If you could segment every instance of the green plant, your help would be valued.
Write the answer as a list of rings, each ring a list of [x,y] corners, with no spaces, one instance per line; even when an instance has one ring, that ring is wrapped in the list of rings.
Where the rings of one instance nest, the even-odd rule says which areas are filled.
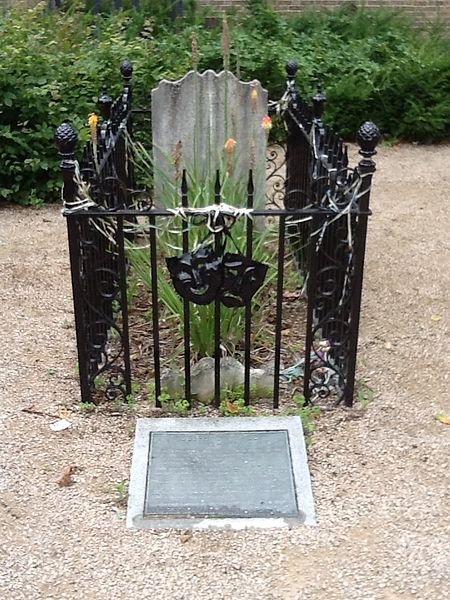
[[[370,387],[368,385],[364,379],[360,378],[356,383],[356,394],[357,400],[362,408],[367,408],[368,404],[372,401],[375,395],[375,391]]]
[[[200,70],[222,67],[220,18],[216,27],[203,27],[201,10],[193,11],[173,24],[151,2],[141,13],[124,11],[114,14],[92,15],[75,2],[67,11],[47,11],[43,2],[32,8],[12,8],[0,13],[0,98],[0,198],[15,202],[38,205],[44,201],[58,201],[60,184],[57,156],[52,143],[54,129],[62,120],[70,120],[79,131],[81,144],[88,138],[87,115],[93,110],[102,82],[108,82],[109,94],[116,95],[120,88],[119,63],[127,56],[134,66],[133,90],[135,105],[141,107],[147,104],[148,93],[162,78],[173,79],[181,77],[191,66],[190,45],[193,32],[198,36]],[[229,16],[231,68],[245,79],[260,79],[272,99],[280,98],[285,88],[284,65],[288,57],[295,56],[299,62],[299,86],[306,97],[311,97],[317,78],[323,79],[328,99],[325,120],[336,127],[341,134],[353,137],[361,121],[368,118],[376,121],[385,133],[393,137],[420,140],[441,139],[450,136],[450,42],[447,34],[436,26],[423,30],[414,29],[405,18],[390,11],[343,8],[325,12],[304,11],[301,15],[285,17],[258,1],[249,3],[249,11]],[[135,135],[146,135],[136,122]]]
[[[146,384],[146,397],[149,403],[153,404],[155,401],[155,386],[154,382],[150,382]]]
[[[169,412],[175,412],[182,416],[186,416],[190,409],[190,405],[188,401],[184,398],[180,398],[176,399],[171,397],[166,391],[162,391],[158,398],[160,403],[163,410]]]
[[[94,379],[94,386],[96,390],[101,389],[105,386],[106,382],[106,380],[105,376],[101,375],[97,375]]]
[[[275,226],[266,224],[266,227],[254,227],[252,255],[253,259],[269,265],[269,270],[265,280],[265,285],[254,295],[254,304],[259,310],[255,312],[253,322],[255,339],[261,333],[264,309],[268,304],[269,296],[267,287],[276,275],[276,270],[272,266],[273,246],[276,239]],[[162,263],[165,258],[174,254],[174,249],[182,250],[182,227],[187,228],[189,249],[195,248],[208,237],[208,230],[204,222],[195,225],[191,219],[186,225],[179,219],[169,218],[164,221],[160,219],[156,231],[158,243],[158,254]],[[190,308],[190,337],[194,354],[200,356],[212,356],[214,352],[214,304],[198,305],[191,303]],[[158,294],[163,310],[162,317],[167,319],[174,318],[178,333],[178,346],[182,344],[184,301],[176,292],[165,268],[161,265],[157,272]],[[150,188],[152,184],[152,173],[157,170],[161,173],[166,188],[165,203],[170,207],[179,207],[179,189],[164,173],[160,166],[153,161],[151,154],[141,143],[134,143],[135,164],[141,178]],[[193,208],[201,208],[215,203],[215,189],[216,171],[199,175],[194,164],[191,169],[187,168],[188,178],[188,207]],[[245,203],[247,180],[230,178],[228,161],[237,159],[233,149],[224,151],[225,157],[220,169],[221,185],[221,202],[234,206],[242,207]],[[244,308],[229,308],[220,306],[221,337],[229,353],[233,354],[244,334]],[[151,278],[150,256],[145,243],[141,246],[127,243],[127,254],[135,277],[150,291],[152,283]],[[241,217],[236,220],[229,231],[233,241],[229,241],[229,236],[224,236],[224,240],[234,251],[233,244],[240,248],[246,248],[247,228],[246,219]],[[143,236],[149,233],[142,229]],[[264,166],[264,157],[260,157]],[[200,126],[197,122],[195,129]]]
[[[249,405],[245,405],[244,394],[244,390],[243,386],[239,386],[233,389],[227,388],[221,390],[221,401],[219,407],[220,412],[223,416],[232,417],[253,414],[253,408]]]
[[[128,495],[128,489],[129,483],[127,480],[123,480],[118,482],[115,484],[115,490],[118,504],[126,504]]]
[[[139,392],[140,387],[138,383],[136,382],[132,382],[131,385],[131,393],[126,396],[126,402],[128,406],[128,408],[133,408],[134,404],[135,404],[137,395]]]
[[[173,400],[167,392],[163,391],[162,391],[158,397],[158,400],[164,410],[169,410],[172,408],[173,404]]]
[[[314,419],[320,414],[320,408],[317,406],[308,406],[303,395],[298,393],[291,398],[297,407],[287,410],[288,415],[298,416],[302,419],[302,424],[305,437],[305,442],[308,447],[312,441],[312,434],[314,430]]]
[[[183,399],[179,399],[174,402],[174,408],[176,412],[183,416],[187,415],[189,411],[190,407],[189,403],[187,400]]]
[[[206,413],[206,406],[204,404],[200,403],[199,403],[197,407],[197,412],[201,415],[207,414]]]
[[[84,413],[90,413],[95,411],[96,407],[95,403],[91,402],[80,402],[79,406],[79,410]]]
[[[127,407],[131,409],[134,407],[136,399],[134,395],[132,394],[128,394],[126,397],[126,401]]]

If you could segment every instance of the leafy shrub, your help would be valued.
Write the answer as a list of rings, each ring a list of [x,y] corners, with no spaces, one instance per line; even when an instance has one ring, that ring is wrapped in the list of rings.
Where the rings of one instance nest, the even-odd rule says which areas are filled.
[[[223,67],[219,18],[215,27],[203,27],[202,13],[190,11],[174,24],[167,18],[167,11],[155,13],[154,2],[148,2],[140,13],[134,12],[95,16],[80,10],[75,2],[66,12],[45,10],[46,2],[26,11],[12,10],[0,15],[0,198],[29,205],[59,199],[59,180],[56,153],[52,143],[54,129],[63,120],[70,119],[81,133],[81,140],[86,138],[85,118],[94,108],[101,84],[107,81],[113,96],[119,89],[118,64],[126,57],[134,63],[134,105],[148,105],[149,92],[161,78],[179,78],[189,69],[191,36],[194,31],[199,39],[200,69]],[[258,78],[268,90],[271,98],[280,98],[285,86],[284,64],[289,57],[296,57],[299,62],[298,85],[307,98],[313,93],[316,80],[322,79],[328,99],[326,120],[345,136],[352,138],[362,120],[373,119],[389,136],[425,141],[441,139],[450,136],[450,40],[436,27],[428,32],[414,30],[404,18],[390,11],[342,9],[331,12],[307,13],[294,17],[285,17],[274,12],[266,1],[250,0],[248,13],[229,16],[231,36],[231,67],[245,79]]]

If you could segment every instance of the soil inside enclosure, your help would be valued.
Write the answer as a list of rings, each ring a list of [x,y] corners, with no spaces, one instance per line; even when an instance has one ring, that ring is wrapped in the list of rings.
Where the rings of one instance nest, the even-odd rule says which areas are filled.
[[[379,148],[369,224],[358,362],[359,401],[352,411],[341,407],[319,413],[308,452],[318,527],[254,531],[130,531],[123,524],[136,418],[153,410],[146,399],[120,411],[105,410],[106,403],[89,413],[80,403],[66,227],[58,205],[37,210],[3,205],[0,214],[0,384],[2,391],[0,403],[0,600],[144,600],[301,600],[447,600],[449,587],[450,426],[434,418],[439,414],[450,415],[448,339],[450,328],[450,213],[448,209],[450,144],[434,146],[405,145]],[[72,427],[55,433],[49,426],[63,415]]]

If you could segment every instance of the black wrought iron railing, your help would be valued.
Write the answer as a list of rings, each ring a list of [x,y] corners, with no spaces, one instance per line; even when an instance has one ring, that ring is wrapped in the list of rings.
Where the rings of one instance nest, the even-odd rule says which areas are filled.
[[[273,296],[273,319],[267,326],[274,336],[271,351],[273,358],[271,398],[276,409],[291,374],[303,379],[303,392],[307,403],[327,396],[351,406],[353,400],[364,261],[371,181],[376,166],[372,159],[380,134],[372,122],[362,125],[357,136],[362,159],[355,168],[350,168],[344,141],[321,122],[326,97],[319,87],[310,108],[300,96],[295,87],[296,63],[287,63],[287,91],[279,106],[288,127],[286,143],[284,205],[254,208],[252,172],[248,176],[247,194],[238,207],[224,206],[219,175],[213,196],[203,209],[189,205],[189,178],[184,172],[179,188],[179,206],[170,209],[136,201],[132,151],[131,106],[131,64],[123,63],[124,90],[114,104],[105,92],[100,97],[102,119],[85,151],[80,165],[75,160],[76,134],[69,124],[60,125],[56,133],[64,182],[64,213],[67,218],[82,400],[98,401],[98,378],[102,378],[103,393],[109,398],[129,396],[136,373],[142,371],[137,362],[151,358],[147,371],[153,380],[156,405],[160,405],[164,387],[163,365],[168,359],[162,334],[161,278],[171,280],[182,299],[179,320],[183,361],[177,367],[182,375],[183,398],[190,404],[197,395],[192,386],[192,371],[198,358],[192,350],[192,321],[198,299],[182,291],[187,289],[216,290],[209,300],[211,307],[214,404],[220,405],[225,343],[221,321],[228,291],[234,299],[228,310],[242,310],[244,323],[240,348],[245,405],[251,402],[251,374],[254,366],[253,323],[259,304],[248,290],[256,285],[254,246],[258,231],[253,222],[255,216],[276,224],[277,238],[271,246],[273,278],[259,282],[263,294]],[[297,337],[303,347],[295,369],[284,368],[281,357],[293,355],[283,337],[286,304],[285,295],[286,264],[293,253],[305,281],[306,327]],[[129,246],[140,245],[148,260],[149,286],[141,300],[151,313],[146,355],[136,359],[130,327],[130,275]],[[162,259],[166,256],[158,233],[168,220],[181,239],[181,267],[174,275]],[[224,253],[224,243],[238,220],[246,230],[241,251]],[[210,236],[201,259],[192,245],[191,228],[205,227]],[[270,172],[280,178],[279,165]],[[273,193],[280,194],[279,184]]]

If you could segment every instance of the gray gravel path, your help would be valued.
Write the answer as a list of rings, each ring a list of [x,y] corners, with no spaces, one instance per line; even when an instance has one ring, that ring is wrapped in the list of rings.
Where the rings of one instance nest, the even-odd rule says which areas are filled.
[[[89,417],[78,412],[79,395],[74,370],[76,357],[64,222],[56,206],[38,210],[3,207],[0,214],[0,389],[0,600],[82,599],[247,600],[443,600],[450,597],[450,427],[433,420],[436,412],[450,413],[448,341],[450,318],[450,223],[448,197],[450,186],[450,145],[426,147],[404,145],[380,151],[373,195],[374,214],[370,224],[358,377],[363,377],[377,393],[366,410],[326,412],[319,418],[309,456],[319,527],[243,532],[195,532],[191,537],[175,531],[129,531],[124,528],[124,507],[118,502],[116,484],[129,477],[135,414],[112,417],[100,411]],[[70,409],[73,429],[55,434],[48,427],[53,418],[21,412],[23,408],[55,414],[62,406]],[[72,487],[60,487],[55,483],[65,466],[76,465]]]

